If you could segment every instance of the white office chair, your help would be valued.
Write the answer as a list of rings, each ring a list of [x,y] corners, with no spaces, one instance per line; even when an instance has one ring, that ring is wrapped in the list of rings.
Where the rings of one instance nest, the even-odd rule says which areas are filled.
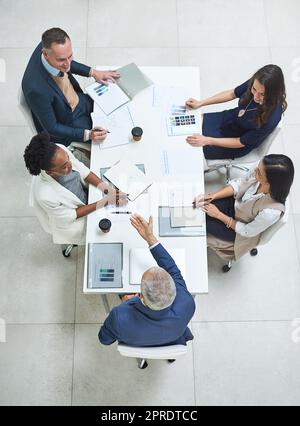
[[[122,344],[118,344],[117,348],[119,352],[122,356],[132,357],[137,359],[139,369],[144,369],[148,366],[147,359],[161,359],[166,360],[170,363],[176,360],[178,357],[187,353],[187,346],[183,345],[174,345],[155,347],[133,347]]]
[[[33,136],[37,133],[31,112],[31,111],[27,103],[23,93],[22,88],[19,89],[18,98],[18,102],[19,108],[23,114],[24,117]],[[74,150],[74,148],[82,148],[86,150],[86,151],[90,151],[91,147],[90,146],[83,143],[73,142],[72,142],[68,148],[72,153]],[[69,257],[73,248],[78,246],[71,244],[67,245],[62,246],[62,253],[64,257]]]
[[[254,149],[248,154],[243,157],[232,160],[233,159],[208,160],[204,159],[204,165],[205,173],[207,173],[218,170],[224,167],[226,168],[226,180],[228,183],[231,178],[231,172],[232,168],[236,168],[240,170],[247,171],[257,164],[268,152],[273,142],[280,132],[282,128],[282,120],[278,125],[268,137],[264,141],[260,146]]]
[[[289,199],[287,199],[285,205],[285,211],[281,218],[275,223],[270,227],[265,230],[261,235],[258,245],[263,245],[267,244],[278,231],[287,223],[289,215],[290,206]],[[234,260],[229,260],[222,268],[223,272],[227,272],[231,269],[233,261]],[[258,252],[257,248],[253,248],[250,252],[251,257],[252,256],[257,256]]]
[[[36,128],[33,120],[31,111],[27,103],[23,93],[22,88],[20,88],[19,91],[18,97],[18,101],[19,107],[24,116],[25,119],[31,131],[32,135],[34,135],[38,132]],[[91,145],[83,142],[71,142],[71,143],[68,147],[68,148],[72,153],[76,147],[77,148],[90,152],[91,150]]]
[[[24,117],[31,131],[32,135],[34,135],[37,133],[32,116],[31,111],[29,108],[23,93],[22,88],[19,89],[18,98],[18,102],[19,108],[23,114]]]

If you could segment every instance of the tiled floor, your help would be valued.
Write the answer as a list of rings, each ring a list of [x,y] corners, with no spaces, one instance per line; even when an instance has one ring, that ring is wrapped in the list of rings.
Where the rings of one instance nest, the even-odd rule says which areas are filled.
[[[0,65],[6,63],[6,81],[0,71],[0,134],[2,142],[0,150],[0,188],[1,194],[0,217],[0,317],[6,321],[6,343],[0,343],[0,405],[6,405],[81,405],[157,405],[227,405],[300,404],[300,343],[291,337],[297,332],[292,324],[293,318],[300,318],[300,148],[298,144],[300,129],[300,4],[298,0],[154,0],[51,0],[0,0],[0,60]],[[101,299],[94,295],[84,296],[81,290],[84,252],[82,248],[66,260],[41,229],[27,201],[30,179],[23,165],[23,151],[30,138],[30,133],[17,106],[18,89],[25,65],[43,30],[60,25],[71,35],[77,59],[91,65],[122,64],[133,61],[140,65],[191,65],[200,67],[202,95],[206,96],[244,82],[259,66],[272,62],[282,66],[286,79],[288,107],[282,133],[272,148],[272,152],[282,152],[291,156],[297,170],[292,192],[289,224],[266,246],[261,248],[257,259],[246,255],[226,276],[220,271],[221,263],[213,254],[209,253],[209,294],[196,297],[197,309],[192,325],[195,339],[189,346],[188,354],[170,366],[161,361],[151,362],[147,370],[138,370],[134,360],[120,357],[115,346],[105,347],[97,343],[97,332],[105,317]],[[217,187],[221,176],[212,175],[207,178],[207,187]],[[109,298],[111,305],[118,304],[116,296]]]

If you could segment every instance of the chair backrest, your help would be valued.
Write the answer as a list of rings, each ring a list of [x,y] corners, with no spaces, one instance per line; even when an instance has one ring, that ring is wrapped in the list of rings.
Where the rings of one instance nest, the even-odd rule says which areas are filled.
[[[253,150],[257,155],[260,159],[267,155],[269,151],[272,144],[280,132],[282,128],[282,119],[277,126],[269,135],[263,142],[259,147]]]
[[[18,95],[18,101],[19,107],[33,135],[34,135],[37,133],[32,116],[30,108],[29,108],[25,98],[21,87],[20,87]]]
[[[285,205],[285,211],[279,221],[278,221],[270,227],[268,228],[263,232],[262,233],[260,238],[259,245],[263,245],[269,242],[276,233],[287,223],[288,219],[290,206],[289,205],[289,199],[287,199]]]
[[[122,344],[118,344],[117,348],[118,348],[119,353],[123,356],[138,358],[147,359],[175,359],[180,356],[185,354],[187,351],[187,346],[183,345],[174,345],[155,347],[133,347]]]
[[[282,128],[282,119],[277,126],[273,131],[263,142],[260,146],[254,149],[244,156],[243,157],[239,157],[233,160],[228,159],[212,160],[204,160],[204,170],[208,170],[221,165],[245,165],[249,169],[255,166],[264,156],[268,154],[269,151],[272,144],[280,132]]]

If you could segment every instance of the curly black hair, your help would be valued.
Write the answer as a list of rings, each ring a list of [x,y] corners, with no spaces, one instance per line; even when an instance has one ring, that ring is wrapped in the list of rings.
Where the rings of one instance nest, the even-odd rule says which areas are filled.
[[[49,134],[45,132],[41,132],[32,138],[29,145],[25,149],[24,156],[25,164],[31,175],[35,175],[36,176],[40,174],[42,170],[49,170],[51,167],[52,161],[58,148],[55,143],[51,142]]]

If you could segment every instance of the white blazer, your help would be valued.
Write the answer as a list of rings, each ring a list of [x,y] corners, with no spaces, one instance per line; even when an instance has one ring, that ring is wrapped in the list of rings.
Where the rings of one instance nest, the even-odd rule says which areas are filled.
[[[41,171],[40,175],[33,177],[30,194],[30,205],[34,207],[37,216],[44,230],[48,233],[52,235],[53,242],[59,244],[76,244],[81,245],[85,244],[86,224],[86,217],[77,218],[76,213],[76,208],[84,205],[80,199],[50,176],[45,171]],[[71,152],[64,145],[56,144],[67,152],[72,163],[72,169],[79,172],[82,183],[86,186],[84,179],[87,177],[90,171],[84,164],[77,160]]]

